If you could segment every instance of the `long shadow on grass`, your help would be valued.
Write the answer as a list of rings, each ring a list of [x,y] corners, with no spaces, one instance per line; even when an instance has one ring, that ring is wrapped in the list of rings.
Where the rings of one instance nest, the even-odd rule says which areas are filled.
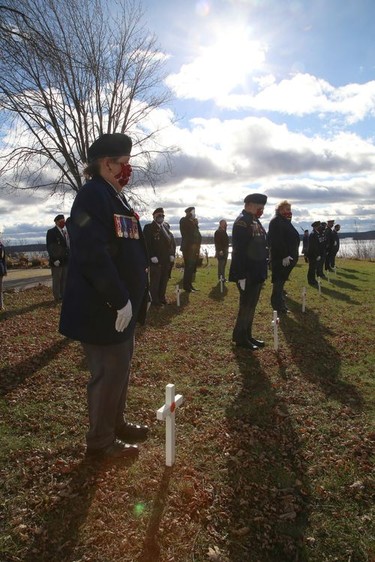
[[[232,498],[228,506],[230,513],[230,562],[256,561],[281,562],[304,561],[303,538],[307,521],[308,482],[298,439],[293,428],[293,424],[284,401],[278,396],[267,375],[262,369],[256,355],[245,351],[235,350],[235,356],[243,381],[242,388],[226,412],[228,425],[232,441],[232,446],[228,462],[228,476],[232,490]]]
[[[361,289],[360,289],[355,285],[346,281],[340,280],[335,278],[331,278],[330,280],[330,284],[343,289],[349,289],[353,291],[361,291]]]
[[[37,371],[41,369],[49,363],[67,347],[70,343],[68,339],[63,338],[38,354],[33,356],[27,357],[25,360],[10,367],[5,367],[0,370],[0,396],[2,396],[13,390],[23,383],[27,378],[31,376]]]
[[[350,303],[352,305],[357,305],[361,304],[361,303],[351,298],[351,296],[345,293],[343,293],[330,287],[326,285],[322,285],[321,288],[321,294],[329,297],[332,298]]]
[[[61,499],[58,503],[38,514],[38,524],[40,531],[29,543],[26,555],[22,560],[26,562],[68,562],[81,559],[77,550],[77,544],[81,527],[85,521],[96,490],[98,477],[106,466],[104,462],[93,462],[84,458],[71,472],[59,474],[59,470],[53,469],[56,490],[51,491]],[[64,455],[60,453],[57,463]],[[61,464],[62,469],[67,465]],[[68,454],[73,452],[68,450]]]
[[[221,286],[220,281],[217,285],[212,288],[209,294],[209,298],[216,301],[222,301],[228,293],[228,289],[226,285],[224,283],[223,289],[223,293],[221,290]]]
[[[158,492],[154,500],[153,506],[141,553],[137,560],[139,562],[158,562],[160,559],[160,546],[158,538],[159,529],[167,499],[170,479],[173,471],[173,467],[165,467],[163,475],[160,484]]]
[[[180,306],[177,306],[177,303],[171,303],[160,308],[151,307],[148,314],[146,322],[146,329],[148,325],[149,326],[159,327],[168,325],[172,321],[173,317],[183,313],[185,307],[189,304],[189,300],[190,294],[186,292],[180,292]],[[139,331],[139,335],[141,336],[143,332],[142,327]]]
[[[302,375],[307,379],[319,385],[327,396],[353,408],[361,409],[363,405],[363,398],[355,386],[344,381],[340,380],[340,372],[341,360],[340,355],[333,345],[328,341],[327,336],[331,333],[327,327],[320,324],[319,315],[308,308],[306,314],[300,313],[300,305],[295,301],[289,299],[289,307],[297,314],[297,319],[291,315],[283,317],[280,323],[280,327],[290,348],[294,362],[298,367]]]
[[[6,310],[0,317],[0,322],[3,322],[9,319],[32,312],[36,310],[50,309],[55,307],[54,301],[48,301],[46,302],[42,302],[21,308],[17,308],[16,310]]]

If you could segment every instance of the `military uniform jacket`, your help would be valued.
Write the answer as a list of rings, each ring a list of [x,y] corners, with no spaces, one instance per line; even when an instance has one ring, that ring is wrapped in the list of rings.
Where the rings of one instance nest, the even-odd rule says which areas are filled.
[[[216,258],[225,257],[228,255],[229,242],[229,238],[227,232],[221,228],[220,228],[215,231],[214,236],[215,249],[216,253]],[[220,255],[220,252],[224,253]]]
[[[278,214],[272,218],[269,225],[268,238],[268,242],[269,246],[272,272],[272,281],[279,279],[288,279],[290,273],[293,267],[298,263],[300,239],[298,231],[294,227],[289,219]],[[282,259],[289,256],[294,259],[289,266],[285,267],[282,264]]]
[[[60,265],[67,265],[69,258],[69,250],[66,239],[60,230],[56,225],[55,227],[47,231],[46,239],[46,243],[47,249],[49,256],[49,265],[53,266],[54,262],[58,260],[60,261]]]
[[[309,238],[309,243],[308,247],[307,256],[310,260],[316,260],[317,256],[321,256],[321,251],[319,239],[319,234],[314,230],[310,233]]]
[[[253,285],[263,283],[267,278],[267,266],[268,250],[267,246],[266,233],[258,219],[244,210],[234,222],[232,234],[232,258],[229,275],[229,281],[237,281],[241,279],[246,279],[249,284]]]
[[[181,252],[189,254],[191,258],[198,257],[202,238],[197,222],[195,220],[188,217],[183,217],[180,221],[180,230],[182,238],[181,243]]]
[[[121,198],[110,184],[100,177],[94,177],[78,193],[72,206],[69,225],[71,255],[60,320],[60,332],[67,337],[86,343],[97,344],[110,344],[119,343],[133,336],[135,324],[148,296],[147,277],[148,258],[143,235],[138,218],[130,207]],[[115,325],[118,310],[124,307],[130,299],[132,305],[133,317],[128,327],[121,333],[116,332]]]
[[[164,264],[165,265],[170,263],[170,257],[175,255],[176,246],[174,237],[170,230],[169,224],[165,222],[160,226],[155,220],[153,222],[145,225],[143,231],[146,243],[149,258],[153,257],[157,257],[160,264]]]

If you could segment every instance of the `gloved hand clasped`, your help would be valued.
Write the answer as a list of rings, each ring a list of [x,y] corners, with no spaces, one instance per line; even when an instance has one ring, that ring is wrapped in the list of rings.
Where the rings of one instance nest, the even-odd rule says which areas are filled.
[[[117,316],[115,324],[115,328],[117,332],[122,332],[126,329],[130,322],[132,317],[132,307],[130,299],[129,299],[127,303],[122,309],[118,310],[117,311]]]

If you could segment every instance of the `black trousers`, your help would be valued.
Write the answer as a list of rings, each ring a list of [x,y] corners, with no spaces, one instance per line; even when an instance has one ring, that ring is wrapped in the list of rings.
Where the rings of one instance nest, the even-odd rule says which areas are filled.
[[[184,266],[183,285],[183,289],[188,291],[192,289],[192,283],[196,272],[197,262],[197,258],[191,255],[191,252],[183,252]]]
[[[271,297],[271,303],[273,310],[281,311],[286,308],[286,305],[284,295],[284,286],[287,279],[278,279],[273,282],[273,287]]]
[[[219,258],[217,258],[218,262],[218,279],[220,280],[221,276],[224,280],[225,278],[225,269],[227,262],[227,255]]]
[[[153,304],[164,304],[166,301],[166,291],[170,273],[170,263],[166,264],[157,264],[150,264],[150,291]]]
[[[251,285],[246,281],[245,291],[241,289],[238,283],[237,284],[240,299],[239,304],[239,308],[232,339],[237,343],[243,343],[252,337],[252,328],[256,306],[258,302],[262,285],[262,283]]]
[[[316,284],[317,282],[316,278],[317,272],[317,264],[320,263],[315,260],[317,259],[309,258],[309,266],[307,276],[308,283],[312,284]]]
[[[134,346],[134,337],[119,344],[107,345],[82,344],[83,349],[87,360],[91,376],[87,386],[88,411],[89,415],[89,430],[86,435],[87,446],[91,448],[103,448],[111,444],[115,439],[116,430],[124,424],[124,415],[129,381],[130,367]]]

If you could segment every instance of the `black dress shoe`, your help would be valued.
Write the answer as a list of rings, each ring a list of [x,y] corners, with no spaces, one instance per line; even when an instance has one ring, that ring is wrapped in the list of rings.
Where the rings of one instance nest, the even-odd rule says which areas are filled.
[[[279,315],[285,315],[289,313],[289,309],[285,308],[278,310],[277,313]]]
[[[255,351],[259,349],[259,347],[258,346],[253,344],[250,340],[246,340],[241,342],[236,342],[236,347],[239,347],[247,349],[251,351]]]
[[[250,342],[254,345],[260,348],[265,346],[265,342],[261,340],[258,340],[254,338],[250,338]]]
[[[191,292],[199,292],[199,289],[197,289],[192,286],[191,288]]]
[[[125,423],[125,424],[116,430],[116,437],[121,440],[126,442],[133,443],[145,441],[147,439],[149,432],[149,427],[145,425],[141,425],[129,423]]]
[[[314,287],[318,287],[318,283],[316,282],[309,282],[309,285]]]
[[[95,459],[134,459],[138,458],[139,450],[137,446],[135,445],[128,444],[118,440],[115,440],[114,442],[106,447],[98,449],[91,448],[87,448],[86,452],[86,456]]]

